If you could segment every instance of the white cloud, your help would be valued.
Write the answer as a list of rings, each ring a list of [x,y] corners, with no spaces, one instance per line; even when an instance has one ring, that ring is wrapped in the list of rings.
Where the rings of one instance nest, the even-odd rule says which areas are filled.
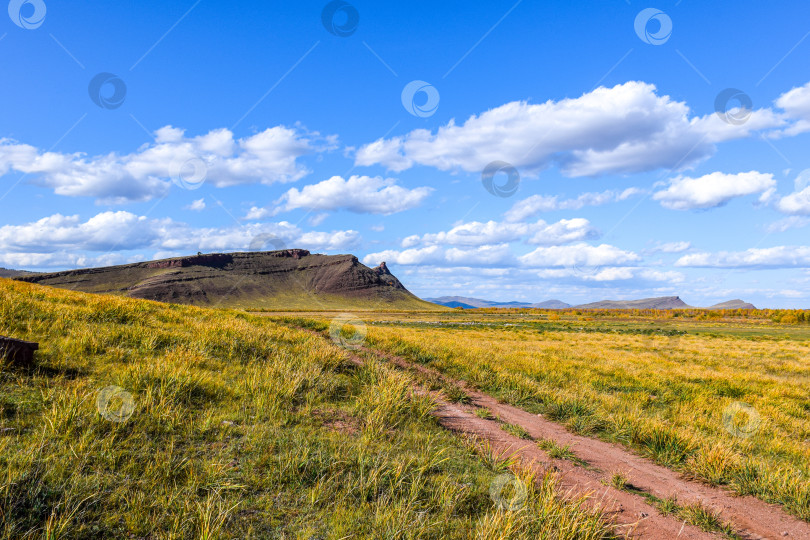
[[[448,249],[445,253],[445,260],[452,265],[466,265],[489,266],[496,265],[513,264],[514,257],[507,243],[498,245],[488,245],[465,249],[455,248]]]
[[[149,220],[131,213],[130,212],[103,212],[91,218],[85,222],[81,222],[78,215],[68,216],[57,214],[44,218],[32,223],[18,226],[8,225],[0,227],[0,249],[7,251],[50,252],[66,250],[112,251],[124,246],[128,249],[137,249],[150,246],[158,239],[161,230],[169,220]]]
[[[167,194],[173,178],[183,178],[222,187],[244,184],[268,184],[298,180],[310,172],[298,161],[301,156],[334,147],[334,137],[320,138],[316,132],[312,134],[281,126],[273,127],[249,137],[238,139],[228,129],[218,129],[196,137],[186,137],[183,130],[167,126],[156,131],[156,142],[144,145],[130,155],[113,153],[90,157],[82,153],[67,154],[41,151],[35,147],[18,143],[9,139],[0,139],[0,175],[13,171],[31,174],[33,183],[52,188],[57,195],[95,197],[106,203],[122,203],[132,201],[144,201]]]
[[[250,209],[244,219],[249,220],[259,220],[264,219],[268,217],[273,217],[274,213],[271,209],[267,208],[261,208],[254,206],[250,208]]]
[[[523,266],[541,268],[568,267],[594,268],[624,265],[638,261],[640,257],[634,253],[622,250],[614,246],[604,244],[593,246],[584,243],[572,244],[574,245],[560,246],[540,247],[529,253],[520,257],[520,261]]]
[[[310,226],[317,226],[321,224],[325,219],[329,217],[329,214],[324,212],[325,213],[320,213],[312,216],[307,220]]]
[[[566,278],[584,282],[603,282],[626,281],[632,280],[636,281],[663,282],[668,284],[681,283],[686,280],[682,272],[672,271],[665,272],[636,267],[627,267],[623,266],[609,267],[591,267],[589,272],[579,272],[568,268],[564,269],[545,269],[538,272],[539,277],[550,278]]]
[[[123,211],[101,213],[83,222],[79,217],[56,214],[25,225],[9,225],[0,227],[0,264],[15,267],[66,267],[89,264],[108,258],[122,259],[121,253],[131,251],[153,251],[159,253],[193,253],[199,251],[243,251],[249,249],[265,249],[266,246],[254,246],[256,239],[278,238],[285,246],[327,251],[346,250],[356,247],[360,241],[360,234],[354,230],[316,231],[305,231],[287,222],[253,224],[243,227],[195,228],[169,218],[151,219]],[[92,256],[93,252],[110,252],[106,255]]]
[[[455,267],[462,266],[480,267],[485,266],[513,266],[516,261],[507,244],[487,245],[465,248],[442,248],[437,245],[414,249],[396,250],[387,250],[365,256],[362,261],[368,265],[375,265],[382,261],[389,263],[410,266],[434,265]]]
[[[187,209],[194,211],[201,211],[205,209],[206,207],[206,203],[205,205],[204,199],[197,199],[199,200],[194,200],[191,204],[187,206]]]
[[[778,211],[794,216],[805,215],[810,215],[810,169],[805,169],[798,174],[794,181],[794,192],[781,198],[773,196],[768,199]],[[775,230],[785,230],[794,226],[801,226],[802,220],[796,219],[787,219],[770,225]],[[789,169],[785,174],[789,174]]]
[[[409,236],[403,240],[402,246],[406,248],[414,247],[418,245],[435,245],[478,246],[505,243],[525,239],[529,244],[544,245],[553,245],[591,238],[598,236],[596,230],[592,228],[588,220],[581,218],[576,218],[568,220],[564,219],[554,224],[548,224],[541,219],[535,223],[504,223],[493,221],[489,221],[485,223],[475,221],[460,224],[445,232]]]
[[[733,198],[759,193],[767,194],[775,189],[776,183],[772,174],[765,174],[754,171],[744,173],[728,174],[716,172],[697,178],[685,177],[681,176],[671,180],[667,189],[657,192],[652,196],[656,200],[661,201],[662,206],[676,210],[705,209],[717,207],[725,204]]]
[[[676,261],[675,265],[681,267],[747,268],[773,268],[810,267],[810,246],[777,246],[769,248],[753,248],[739,252],[730,252],[724,251],[716,253],[705,252],[685,255]]]
[[[667,253],[679,253],[687,250],[691,248],[691,243],[686,241],[676,242],[664,243],[659,245],[652,249],[652,252]]]
[[[810,131],[810,83],[801,87],[795,88],[781,95],[775,102],[778,107],[785,110],[788,115],[797,121],[779,134],[791,136]]]
[[[561,200],[556,196],[534,195],[517,202],[505,214],[506,221],[514,222],[523,221],[540,213],[559,210],[577,210],[587,206],[598,206],[612,202],[623,201],[644,191],[637,188],[628,188],[621,192],[610,190],[598,193],[591,192],[582,194],[574,199],[565,199]]]
[[[363,260],[366,264],[377,264],[381,261],[403,265],[433,265],[449,267],[513,266],[525,268],[562,268],[585,267],[595,269],[592,273],[605,272],[604,276],[615,280],[622,271],[614,270],[609,267],[624,266],[641,260],[638,255],[606,244],[594,246],[583,243],[561,246],[540,247],[523,256],[515,257],[508,244],[499,244],[460,248],[443,248],[439,245],[401,250],[388,250],[367,255]],[[565,270],[569,275],[571,270]],[[625,272],[621,275],[629,275]]]
[[[810,186],[781,198],[776,204],[776,208],[781,212],[788,214],[810,215]]]
[[[471,117],[460,126],[453,121],[434,132],[420,128],[402,136],[378,140],[359,149],[355,156],[356,165],[381,164],[394,171],[401,171],[416,165],[426,165],[442,170],[482,171],[488,163],[499,160],[508,162],[526,174],[533,175],[556,162],[567,176],[585,176],[612,173],[635,173],[659,168],[682,169],[710,156],[717,142],[748,136],[751,132],[782,125],[784,120],[768,109],[755,111],[743,126],[729,125],[713,114],[693,118],[687,105],[657,94],[654,85],[632,81],[611,88],[601,87],[578,98],[535,104],[512,102]]]
[[[419,265],[429,263],[444,262],[444,252],[437,246],[430,246],[425,248],[413,249],[408,249],[400,251],[394,250],[386,250],[381,252],[368,254],[363,258],[363,262],[368,265],[376,265],[383,261],[403,265]]]
[[[802,228],[810,224],[810,218],[798,216],[791,216],[769,224],[766,228],[768,233],[784,232],[791,229],[798,228]]]
[[[351,176],[348,180],[336,175],[317,184],[305,186],[301,189],[293,188],[287,191],[278,202],[281,206],[276,211],[287,211],[299,208],[322,210],[334,210],[343,209],[353,212],[387,215],[418,207],[434,189],[427,187],[407,189],[397,185],[395,179],[389,178],[362,176]]]

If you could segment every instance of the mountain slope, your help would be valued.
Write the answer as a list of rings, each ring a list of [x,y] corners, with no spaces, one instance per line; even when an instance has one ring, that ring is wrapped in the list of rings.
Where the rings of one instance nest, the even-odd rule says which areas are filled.
[[[19,276],[31,274],[30,272],[19,270],[13,270],[4,268],[0,268],[0,277],[7,278],[13,278]]]
[[[704,308],[710,310],[731,309],[758,309],[752,304],[739,299],[735,299],[724,302],[719,303],[706,308]]]
[[[618,301],[608,300],[574,306],[580,309],[678,309],[692,307],[685,303],[677,296],[671,297],[663,297],[634,300],[622,300]]]
[[[114,294],[157,301],[207,306],[265,309],[441,309],[415,297],[390,272],[384,262],[373,270],[362,264],[352,255],[323,255],[296,248],[278,251],[219,254],[204,254],[117,266],[18,276],[17,280],[85,292]]]

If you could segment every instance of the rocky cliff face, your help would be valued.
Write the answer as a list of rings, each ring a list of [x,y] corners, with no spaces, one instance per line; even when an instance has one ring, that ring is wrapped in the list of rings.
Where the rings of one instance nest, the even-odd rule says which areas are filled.
[[[303,304],[316,310],[341,299],[389,307],[402,302],[430,306],[413,296],[390,271],[384,262],[375,268],[368,268],[352,255],[326,256],[299,249],[286,249],[277,251],[218,254],[203,254],[120,266],[21,276],[21,280],[52,286],[88,292],[120,294],[133,297],[168,302],[219,306],[284,307],[285,303],[298,305]]]

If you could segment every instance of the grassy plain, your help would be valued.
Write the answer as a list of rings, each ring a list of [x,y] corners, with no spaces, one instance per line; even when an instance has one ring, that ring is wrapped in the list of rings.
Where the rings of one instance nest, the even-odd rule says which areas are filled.
[[[95,296],[0,279],[0,334],[41,343],[35,368],[0,364],[0,538],[149,538],[196,539],[235,538],[488,538],[611,539],[610,528],[598,513],[585,509],[578,501],[562,501],[552,475],[534,481],[517,469],[528,487],[527,500],[516,512],[501,508],[489,494],[494,481],[506,471],[506,464],[441,429],[429,414],[435,403],[412,392],[410,376],[375,362],[359,368],[347,361],[345,350],[311,333],[245,313],[169,305],[109,296]],[[374,334],[375,343],[385,343],[387,333],[404,329],[379,327]]]
[[[705,482],[782,505],[788,512],[810,521],[810,325],[773,322],[795,319],[795,314],[760,316],[739,313],[711,314],[696,312],[617,312],[457,310],[446,314],[358,314],[368,327],[366,342],[372,348],[396,354],[439,370],[507,402],[566,425],[573,432],[617,442],[668,467]],[[309,314],[325,328],[326,315]]]

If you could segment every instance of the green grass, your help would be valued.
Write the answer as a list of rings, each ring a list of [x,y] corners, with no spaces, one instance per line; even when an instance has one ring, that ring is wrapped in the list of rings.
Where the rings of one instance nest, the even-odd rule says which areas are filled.
[[[506,423],[501,425],[501,428],[508,433],[520,439],[531,440],[532,438],[528,431],[521,426],[513,424]]]
[[[551,458],[571,461],[580,464],[585,464],[585,462],[578,458],[575,453],[571,450],[570,445],[560,445],[554,441],[549,439],[543,439],[538,441],[538,446],[546,452],[548,453]]]
[[[625,472],[617,471],[612,473],[610,478],[607,484],[618,490],[623,490],[627,489],[629,482],[629,478]]]
[[[411,376],[373,361],[360,368],[348,362],[345,351],[326,339],[254,315],[83,294],[0,280],[0,334],[40,342],[35,369],[0,365],[0,539],[117,538],[211,539],[216,538],[507,538],[592,539],[612,537],[603,517],[574,500],[562,500],[553,475],[535,479],[508,463],[527,486],[526,504],[513,511],[498,509],[489,492],[501,461],[440,428],[430,415],[434,402],[412,391]]]

